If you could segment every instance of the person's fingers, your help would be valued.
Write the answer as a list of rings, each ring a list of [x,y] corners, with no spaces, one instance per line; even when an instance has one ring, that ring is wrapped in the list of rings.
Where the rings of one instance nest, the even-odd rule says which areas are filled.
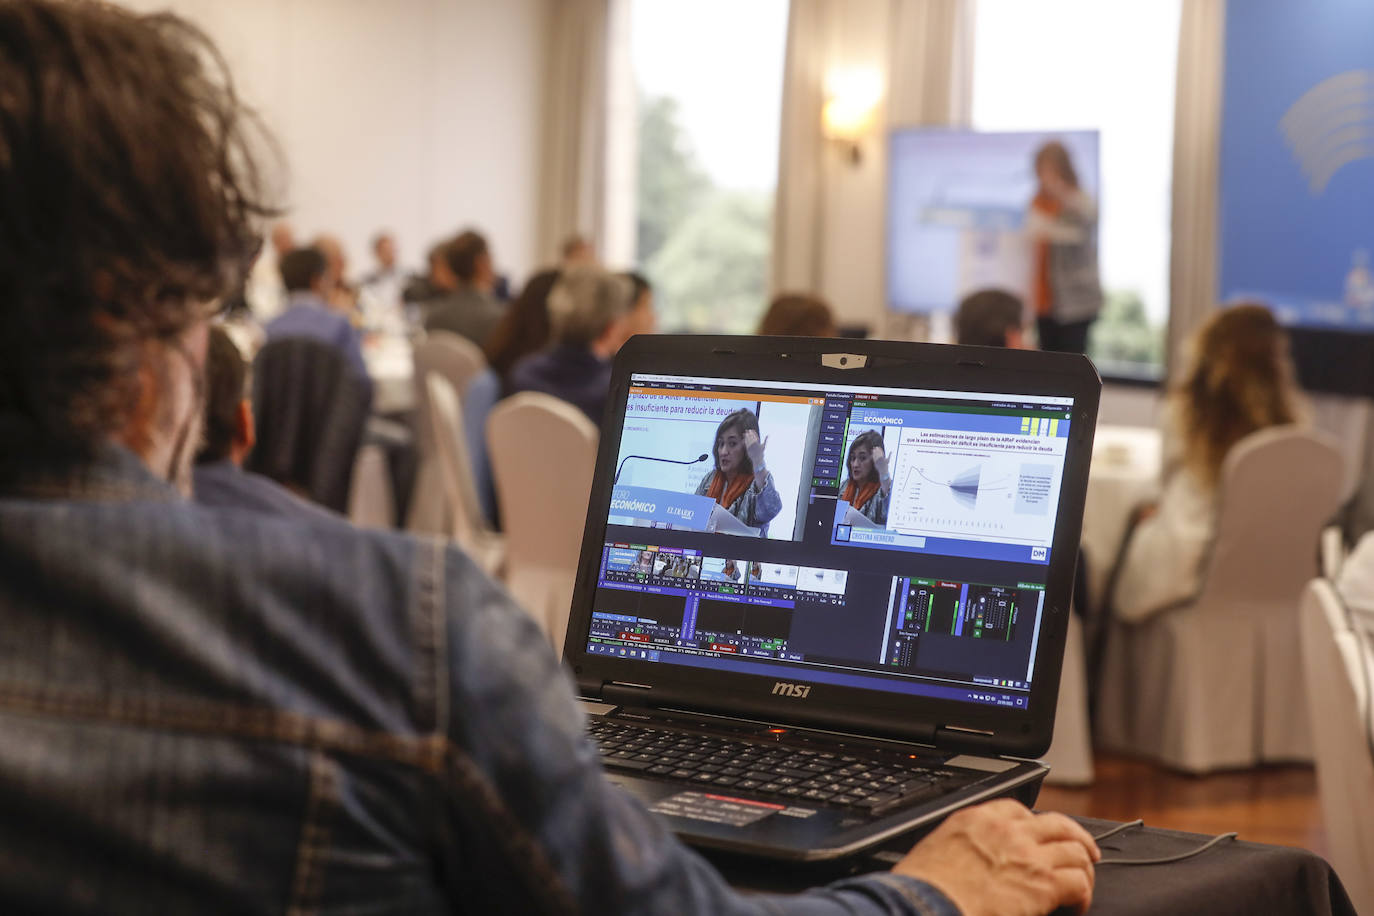
[[[1094,862],[1100,858],[1100,851],[1091,836],[1081,825],[1064,815],[1057,813],[1044,813],[1035,816],[1033,828],[1037,839],[1041,842],[1066,841],[1077,842],[1088,850]]]
[[[1051,876],[1058,905],[1069,908],[1079,914],[1085,913],[1091,903],[1094,887],[1094,871],[1090,867],[1086,869],[1078,868],[1055,869]]]
[[[1093,858],[1088,849],[1078,842],[1065,840],[1042,845],[1043,853],[1052,868],[1074,868],[1091,869],[1093,865]]]
[[[1034,817],[1031,811],[1020,802],[1009,798],[1002,798],[987,802],[963,811],[997,820],[1011,819],[1016,820],[1022,820]]]

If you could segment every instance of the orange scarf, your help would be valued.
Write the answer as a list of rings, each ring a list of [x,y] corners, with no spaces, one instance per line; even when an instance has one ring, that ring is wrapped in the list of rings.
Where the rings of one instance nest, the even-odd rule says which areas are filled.
[[[879,482],[871,481],[865,483],[859,488],[851,477],[844,489],[840,498],[855,508],[858,509],[867,504],[875,495],[879,486]]]
[[[1032,293],[1034,310],[1037,317],[1050,317],[1053,305],[1053,297],[1049,274],[1050,243],[1043,239],[1036,242],[1033,257],[1033,274]],[[1032,209],[1053,218],[1058,216],[1062,208],[1061,202],[1043,192],[1036,195],[1032,203]]]
[[[754,478],[753,474],[737,476],[727,490],[725,486],[725,475],[719,471],[715,471],[706,495],[715,500],[722,506],[728,510],[745,492],[752,485]]]

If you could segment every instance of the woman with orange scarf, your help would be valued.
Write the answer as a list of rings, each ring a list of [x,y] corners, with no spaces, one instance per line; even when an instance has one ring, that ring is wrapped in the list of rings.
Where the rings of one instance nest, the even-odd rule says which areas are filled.
[[[882,436],[877,430],[870,429],[857,436],[850,445],[847,456],[846,465],[849,475],[840,489],[840,498],[878,526],[886,527],[892,482],[890,476]]]
[[[782,504],[771,475],[764,464],[765,440],[760,441],[758,420],[755,412],[741,408],[726,416],[718,426],[713,447],[716,467],[705,475],[696,490],[696,494],[710,497],[745,525],[760,529],[760,536],[767,536],[768,523],[781,512]]]

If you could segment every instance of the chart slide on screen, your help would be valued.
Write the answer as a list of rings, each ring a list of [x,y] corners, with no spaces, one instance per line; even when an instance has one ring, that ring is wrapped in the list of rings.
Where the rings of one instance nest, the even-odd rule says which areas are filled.
[[[888,521],[888,530],[905,534],[1047,546],[1051,544],[1067,439],[1054,435],[1005,435],[903,427],[893,477],[893,489]]]

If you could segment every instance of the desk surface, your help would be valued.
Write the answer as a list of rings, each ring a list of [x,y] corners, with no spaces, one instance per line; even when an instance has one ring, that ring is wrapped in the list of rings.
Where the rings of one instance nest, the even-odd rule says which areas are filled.
[[[1236,841],[1226,841],[1194,857],[1177,863],[1149,866],[1099,865],[1091,914],[1106,916],[1141,916],[1166,913],[1172,916],[1243,914],[1322,916],[1357,916],[1339,879],[1325,860],[1306,850]],[[735,887],[745,890],[781,892],[797,891],[841,877],[841,873],[818,874],[815,869],[787,869],[771,863],[710,856]],[[1181,854],[1200,847],[1209,836],[1145,827],[1132,828],[1101,842],[1104,858],[1152,859]],[[1093,836],[1117,826],[1114,822],[1076,817]],[[850,874],[891,865],[878,858],[851,865]]]

